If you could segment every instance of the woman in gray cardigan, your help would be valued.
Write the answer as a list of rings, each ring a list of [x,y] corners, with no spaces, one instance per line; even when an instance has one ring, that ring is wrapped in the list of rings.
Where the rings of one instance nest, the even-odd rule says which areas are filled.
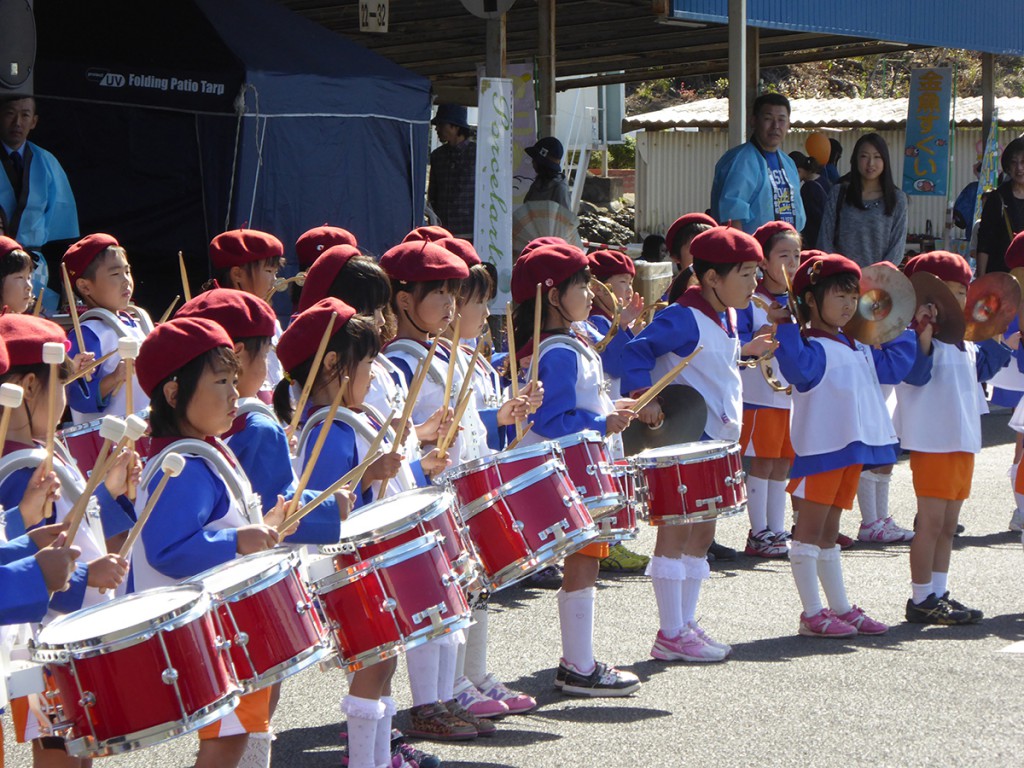
[[[831,190],[823,212],[817,247],[827,252],[838,252],[863,266],[886,260],[898,266],[904,258],[907,232],[907,196],[894,184],[888,148],[884,140],[876,132],[863,135],[856,143],[851,158],[851,170]]]

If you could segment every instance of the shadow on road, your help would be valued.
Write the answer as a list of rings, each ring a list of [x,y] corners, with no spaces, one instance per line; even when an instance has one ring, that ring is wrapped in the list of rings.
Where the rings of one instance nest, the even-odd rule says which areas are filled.
[[[609,706],[596,706],[590,705],[572,706],[555,709],[541,710],[536,712],[535,717],[559,721],[616,724],[639,722],[655,718],[672,716],[671,712],[659,709],[625,706],[614,702]],[[561,697],[562,702],[567,701],[567,697]]]
[[[289,768],[298,765],[308,768],[317,768],[321,766],[335,768],[341,764],[343,738],[340,734],[341,729],[339,723],[311,728],[293,728],[277,733],[273,747],[271,764],[273,768]]]

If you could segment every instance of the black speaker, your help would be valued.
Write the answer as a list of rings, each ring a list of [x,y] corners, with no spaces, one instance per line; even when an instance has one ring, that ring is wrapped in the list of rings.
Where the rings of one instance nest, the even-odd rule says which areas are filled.
[[[33,94],[33,74],[36,52],[36,28],[31,0],[0,0],[0,97],[9,92],[29,95]]]

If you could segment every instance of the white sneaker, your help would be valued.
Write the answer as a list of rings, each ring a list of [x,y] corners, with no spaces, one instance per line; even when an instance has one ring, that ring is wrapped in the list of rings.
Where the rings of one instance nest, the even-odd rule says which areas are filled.
[[[1012,514],[1008,527],[1010,531],[1019,532],[1024,532],[1024,512],[1018,508],[1015,508]]]
[[[693,621],[688,625],[695,634],[708,645],[724,652],[726,656],[730,655],[732,651],[731,645],[715,640],[709,635],[704,630],[697,621]]]
[[[893,518],[890,516],[885,519],[883,524],[886,531],[895,536],[899,536],[901,538],[892,539],[892,541],[899,541],[908,542],[913,540],[915,534],[913,530],[906,529],[896,524]]]

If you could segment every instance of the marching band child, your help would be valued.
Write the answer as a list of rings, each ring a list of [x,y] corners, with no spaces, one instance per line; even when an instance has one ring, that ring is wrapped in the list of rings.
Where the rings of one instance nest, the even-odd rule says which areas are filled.
[[[68,334],[72,344],[69,354],[74,358],[82,352],[92,353],[96,359],[110,352],[115,352],[90,377],[79,378],[69,390],[68,395],[73,421],[78,424],[96,420],[107,414],[125,418],[127,406],[126,386],[133,387],[133,409],[137,412],[146,409],[149,400],[136,382],[126,382],[126,365],[117,352],[119,338],[130,338],[143,340],[153,327],[152,321],[145,311],[131,303],[134,281],[125,249],[110,234],[94,233],[81,239],[68,248],[62,260],[75,293],[81,297],[88,310],[81,315],[81,329],[85,350],[79,350],[76,334]],[[68,302],[75,301],[74,296],[68,296]]]
[[[663,299],[671,303],[675,302],[682,293],[695,282],[695,273],[692,265],[693,259],[690,250],[690,244],[696,236],[717,226],[717,222],[710,216],[704,213],[693,212],[685,214],[676,219],[667,231],[665,237],[670,259],[675,268],[675,275],[669,289]]]
[[[34,267],[33,258],[16,241],[8,237],[0,236],[0,307],[7,307],[9,311],[19,314],[29,311],[33,301],[32,275]]]
[[[572,325],[587,320],[591,309],[589,261],[581,249],[566,245],[542,245],[519,257],[513,268],[511,284],[512,299],[517,303],[513,321],[517,355],[537,367],[539,380],[544,386],[544,401],[533,417],[533,428],[522,438],[525,445],[589,430],[612,439],[632,421],[631,400],[612,402],[604,390],[604,374],[599,356],[572,329]],[[562,655],[555,677],[555,687],[566,694],[590,696],[627,696],[641,687],[637,676],[596,660],[593,648],[593,622],[599,561],[608,555],[607,544],[590,545],[565,558],[563,582],[558,594]],[[532,349],[537,286],[542,284],[541,301],[542,344],[539,350]],[[621,444],[617,438],[618,450],[612,452],[621,457]]]
[[[700,346],[704,347],[675,380],[696,387],[708,406],[703,438],[736,442],[741,437],[742,387],[739,370],[741,347],[736,328],[735,310],[746,307],[755,291],[757,266],[763,259],[760,243],[752,237],[736,229],[717,227],[698,234],[689,245],[698,285],[689,287],[678,300],[661,312],[629,343],[623,353],[623,389],[635,396]],[[655,659],[700,662],[724,662],[732,648],[709,637],[696,621],[696,608],[702,583],[710,577],[707,555],[715,534],[715,521],[658,528],[654,554],[647,572],[652,577],[660,625],[651,654]],[[756,336],[742,348],[742,354],[759,355],[771,344],[768,334]],[[662,421],[661,407],[656,400],[640,411],[640,418],[653,427]]]
[[[1013,461],[1009,471],[1011,488],[1014,492],[1014,507],[1008,527],[1011,531],[1019,532],[1024,531],[1024,496],[1019,495],[1016,489],[1018,472],[1024,450],[1024,413],[1021,405],[1024,386],[1024,354],[1019,346],[1012,353],[1015,361],[1001,370],[991,379],[992,393],[991,400],[993,404],[1014,408],[1014,412],[1010,420],[1010,426],[1016,433],[1015,449]],[[1017,234],[1011,242],[1004,256],[1004,261],[1008,270],[1015,271],[1024,265],[1024,235]],[[1015,315],[1007,331],[1007,338],[1020,331],[1019,315]]]
[[[283,263],[284,246],[276,236],[256,230],[240,229],[218,234],[210,243],[209,254],[216,282],[220,287],[235,288],[265,300],[273,291],[278,272]],[[274,389],[284,374],[276,354],[276,346],[282,332],[280,324],[275,317],[275,328],[271,349],[267,358],[267,376],[258,396],[266,403],[270,403]]]
[[[789,535],[786,519],[787,498],[785,489],[789,470],[794,455],[789,435],[789,423],[792,400],[785,380],[780,378],[770,384],[759,363],[741,369],[744,408],[740,441],[745,456],[750,457],[750,470],[746,479],[748,513],[750,525],[745,551],[747,555],[769,558],[786,557]],[[766,311],[771,305],[786,306],[788,300],[787,277],[791,280],[800,262],[800,233],[788,222],[772,221],[758,228],[753,236],[760,243],[765,259],[761,266],[761,276],[753,299],[748,307],[737,312],[737,323],[741,344],[746,344],[755,336],[772,330]]]
[[[314,264],[326,250],[336,245],[348,245],[354,247],[359,246],[356,237],[346,229],[325,225],[313,228],[300,235],[295,244],[295,250],[299,271],[308,273]],[[292,283],[291,290],[292,305],[298,307],[304,284],[297,281]]]
[[[784,376],[794,386],[791,437],[796,455],[787,489],[792,496],[796,522],[790,548],[791,569],[803,607],[799,622],[799,634],[814,637],[841,637],[884,634],[889,628],[849,602],[844,583],[837,540],[841,511],[852,508],[861,468],[895,463],[897,438],[881,393],[880,383],[897,384],[914,364],[914,335],[910,330],[876,350],[849,339],[841,330],[852,317],[860,297],[858,264],[838,254],[821,254],[805,259],[794,276],[793,289],[801,322],[810,322],[805,333],[798,323],[787,322],[782,309],[772,309],[768,316],[778,323],[776,357]],[[818,587],[820,581],[829,606],[822,607]]]
[[[318,430],[347,375],[346,391],[309,479],[315,487],[327,487],[363,461],[377,432],[388,427],[362,406],[372,378],[372,362],[381,346],[371,317],[357,315],[352,307],[335,298],[325,298],[295,317],[281,338],[280,348],[285,371],[294,381],[304,381],[309,377],[316,350],[334,312],[337,317],[310,394],[309,407],[299,442],[299,460],[304,464],[310,460],[311,436]],[[391,721],[397,709],[390,695],[390,683],[397,661],[393,658],[362,668],[353,674],[348,693],[340,705],[348,720],[348,752],[350,768],[372,768],[391,760]],[[435,475],[446,467],[446,462],[433,453],[420,459],[417,472],[400,453],[390,453],[392,442],[385,438],[380,447],[386,452],[368,467],[356,492],[358,506],[425,483],[424,472]],[[291,417],[286,382],[281,382],[274,398],[282,421]],[[445,710],[445,715],[475,737],[478,730]],[[436,670],[432,682],[436,690]]]
[[[902,448],[910,451],[910,464],[917,501],[916,533],[910,545],[911,597],[906,604],[906,620],[915,623],[938,624],[978,623],[983,617],[982,611],[968,608],[950,597],[948,575],[953,541],[962,504],[970,495],[975,456],[982,448],[981,415],[989,411],[980,385],[1010,361],[1010,348],[994,340],[951,344],[933,338],[934,322],[943,322],[932,304],[919,308],[917,335],[919,353],[913,367],[896,388],[896,405],[893,420]],[[923,271],[934,275],[950,287],[962,311],[973,274],[964,257],[945,251],[934,251],[911,258],[904,267],[907,277]],[[945,413],[947,418],[936,420],[937,413]]]
[[[138,379],[151,402],[151,458],[140,482],[138,504],[141,509],[163,475],[159,470],[164,456],[173,451],[185,458],[185,468],[168,482],[132,551],[136,590],[173,584],[244,555],[272,548],[281,540],[274,527],[283,521],[283,500],[281,496],[266,518],[234,456],[218,437],[230,429],[236,414],[238,362],[231,338],[223,328],[207,318],[176,318],[158,326],[144,342],[137,361]],[[270,738],[249,738],[250,734],[268,734],[270,687],[244,695],[235,711],[199,732],[200,746],[196,764],[197,768],[235,767],[245,758],[247,765],[270,765]]]

